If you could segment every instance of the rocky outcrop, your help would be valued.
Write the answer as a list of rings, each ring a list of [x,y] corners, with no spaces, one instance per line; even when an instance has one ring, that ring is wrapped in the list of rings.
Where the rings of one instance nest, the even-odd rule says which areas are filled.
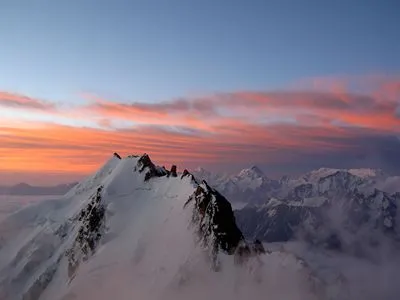
[[[191,175],[187,169],[184,169],[184,170],[181,176],[181,179],[186,176],[187,176]]]
[[[160,177],[168,175],[168,172],[163,168],[157,167],[151,160],[150,158],[146,153],[139,158],[137,165],[138,171],[141,173],[145,171],[145,179],[143,180],[147,181],[151,178],[156,177]]]
[[[197,235],[201,244],[204,248],[208,249],[211,257],[212,267],[215,271],[219,269],[218,253],[221,251],[226,254],[230,255],[234,255],[234,259],[236,263],[245,263],[249,257],[265,254],[266,252],[260,240],[255,240],[253,243],[246,241],[242,233],[238,227],[235,218],[231,205],[226,198],[222,196],[219,192],[211,188],[204,180],[197,188],[193,195],[189,199],[185,205],[193,203],[192,223],[196,229]]]
[[[170,172],[170,176],[173,177],[177,177],[177,167],[176,165],[172,165]]]
[[[113,153],[114,157],[115,157],[119,159],[121,159],[121,156],[116,152]]]
[[[68,268],[69,278],[73,277],[81,261],[87,260],[95,251],[99,241],[104,233],[105,227],[105,208],[102,202],[102,192],[103,188],[101,185],[94,196],[92,196],[91,200],[86,207],[81,210],[78,218],[79,224],[77,235],[71,248],[66,251],[66,255],[68,258]]]
[[[199,239],[203,246],[211,250],[213,255],[217,255],[218,251],[222,251],[228,254],[233,254],[241,241],[245,241],[241,232],[237,227],[231,205],[224,197],[215,190],[209,187],[207,183],[204,180],[203,183],[199,185],[194,193],[189,199],[185,206],[192,202],[193,202],[193,209],[192,222],[197,228],[197,232]]]

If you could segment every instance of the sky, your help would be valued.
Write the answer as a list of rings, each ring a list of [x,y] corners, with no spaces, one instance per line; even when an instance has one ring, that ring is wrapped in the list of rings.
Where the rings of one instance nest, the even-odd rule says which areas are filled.
[[[320,167],[364,167],[381,168],[392,174],[400,174],[400,40],[400,3],[395,0],[318,1],[314,0],[247,1],[121,0],[86,0],[52,1],[0,0],[0,184],[24,181],[37,184],[51,184],[80,178],[98,168],[115,151],[123,155],[146,152],[158,163],[168,165],[175,163],[182,168],[207,167],[215,171],[234,171],[252,164],[260,165],[270,176],[297,173]]]

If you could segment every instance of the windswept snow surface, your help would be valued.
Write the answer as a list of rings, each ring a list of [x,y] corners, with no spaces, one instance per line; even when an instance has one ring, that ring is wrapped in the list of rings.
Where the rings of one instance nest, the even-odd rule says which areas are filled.
[[[235,264],[232,256],[220,254],[221,268],[218,272],[211,270],[208,253],[196,242],[195,230],[191,226],[192,208],[183,206],[198,186],[189,176],[182,177],[155,177],[145,182],[145,174],[138,171],[138,156],[121,159],[113,157],[96,173],[75,187],[61,199],[45,201],[16,212],[0,223],[0,300],[68,300],[77,299],[116,300],[235,299],[327,299],[324,287],[313,276],[311,271],[293,255],[280,252],[249,258],[248,262],[242,265]],[[94,248],[93,253],[79,247],[84,244]],[[93,232],[86,233],[83,225],[94,227]],[[82,243],[82,236],[87,239]]]

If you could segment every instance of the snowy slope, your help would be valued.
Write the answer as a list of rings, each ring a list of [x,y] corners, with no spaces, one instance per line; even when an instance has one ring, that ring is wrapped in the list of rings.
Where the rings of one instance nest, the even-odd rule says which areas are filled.
[[[315,281],[312,272],[295,257],[278,251],[268,255],[244,241],[241,232],[237,229],[230,204],[223,196],[208,186],[206,182],[198,183],[187,171],[176,176],[162,168],[153,165],[147,155],[123,158],[114,156],[97,172],[76,186],[61,199],[46,201],[19,211],[2,221],[0,225],[0,300],[117,299],[121,300],[128,299],[246,299],[250,297],[259,298],[269,294],[269,299],[318,299],[325,299],[325,286]]]

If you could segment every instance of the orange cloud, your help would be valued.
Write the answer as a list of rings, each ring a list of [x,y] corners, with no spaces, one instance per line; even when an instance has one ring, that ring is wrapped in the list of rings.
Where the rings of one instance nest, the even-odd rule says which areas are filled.
[[[387,145],[385,149],[397,149],[397,140],[390,138],[400,134],[399,102],[400,90],[400,81],[379,81],[374,87],[366,93],[356,93],[346,90],[349,84],[344,82],[327,91],[311,90],[260,92],[245,91],[219,94],[201,98],[180,99],[158,103],[120,103],[91,96],[88,103],[64,114],[58,110],[57,114],[76,120],[90,120],[101,128],[87,128],[55,124],[0,121],[0,173],[11,172],[35,172],[39,169],[42,173],[51,174],[58,173],[85,174],[94,170],[115,150],[123,155],[148,152],[159,164],[177,163],[183,167],[207,163],[220,164],[241,164],[251,161],[271,164],[295,162],[300,157],[314,157],[318,155],[341,155],[341,157],[364,157],[373,148],[374,143]],[[21,106],[45,109],[51,108],[33,99],[6,93],[0,93],[6,103],[21,103]],[[128,125],[115,125],[120,121],[129,121]]]
[[[88,173],[98,167],[112,152],[117,151],[125,155],[132,153],[150,153],[156,161],[167,164],[178,163],[182,165],[191,165],[203,162],[212,162],[227,163],[232,161],[239,162],[246,162],[251,158],[266,162],[275,160],[281,151],[327,152],[353,147],[347,143],[359,133],[337,128],[306,128],[294,126],[261,126],[237,123],[229,132],[222,128],[218,133],[201,135],[172,132],[164,129],[148,127],[129,130],[117,130],[111,131],[87,128],[80,128],[56,125],[51,125],[23,128],[0,128],[0,171],[31,171],[40,170],[44,172],[74,172],[78,174]]]
[[[298,122],[314,119],[324,120],[325,125],[331,122],[339,124],[340,123],[362,128],[378,129],[390,132],[397,132],[400,128],[400,120],[396,114],[399,104],[389,99],[370,95],[339,92],[302,91],[298,92],[280,91],[282,92],[239,92],[222,94],[207,98],[170,101],[165,103],[147,104],[136,103],[128,104],[111,102],[104,100],[89,105],[83,108],[104,119],[105,117],[132,121],[137,124],[142,124],[189,127],[201,130],[212,131],[215,127],[231,121],[243,121],[247,123],[254,124],[265,122],[276,123],[285,123],[287,119],[297,121],[299,126],[308,126],[311,124],[302,124]],[[391,98],[397,90],[391,84],[390,88]]]

